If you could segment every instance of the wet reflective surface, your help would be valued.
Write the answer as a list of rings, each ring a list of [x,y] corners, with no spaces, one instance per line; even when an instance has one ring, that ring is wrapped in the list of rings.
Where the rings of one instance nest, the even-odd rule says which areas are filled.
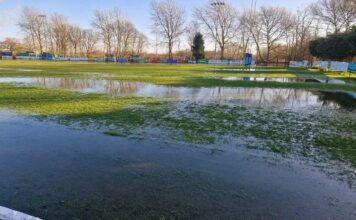
[[[242,219],[354,219],[356,215],[356,175],[355,138],[356,104],[355,93],[324,92],[290,89],[242,88],[215,87],[211,88],[196,88],[161,86],[148,84],[92,79],[54,78],[0,78],[0,83],[14,83],[18,86],[38,86],[46,88],[59,88],[87,93],[100,93],[118,96],[132,96],[162,98],[175,98],[171,102],[159,105],[128,108],[70,116],[65,115],[48,117],[39,115],[26,117],[15,114],[16,105],[12,112],[0,110],[0,205],[46,219]],[[53,95],[43,99],[18,99],[25,102],[23,108],[36,104],[35,110],[43,107],[36,102],[42,101],[49,105],[66,101]],[[11,94],[3,96],[2,109],[13,104]]]
[[[171,219],[234,219],[239,218],[258,219],[353,219],[356,214],[356,193],[344,183],[328,177],[313,166],[264,152],[240,150],[216,154],[212,154],[204,149],[186,147],[179,145],[165,144],[143,140],[132,140],[110,137],[94,133],[70,130],[52,124],[35,121],[17,116],[12,113],[1,111],[0,119],[0,204],[18,210],[47,219]]]
[[[232,88],[224,87],[202,88],[195,88],[164,86],[132,82],[121,82],[113,80],[83,79],[67,78],[0,78],[0,83],[16,83],[40,86],[47,88],[61,88],[88,93],[103,93],[113,95],[117,95],[128,96],[133,95],[143,97],[166,98],[177,98],[181,100],[186,100],[200,102],[231,102],[234,104],[240,104],[249,106],[272,107],[279,107],[299,110],[305,107],[315,108],[319,107],[338,108],[351,108],[356,106],[355,93],[322,92],[291,89],[246,88]],[[295,78],[278,78],[275,80],[299,80]]]
[[[236,80],[251,81],[269,82],[281,82],[285,83],[294,82],[305,82],[305,79],[299,78],[278,78],[260,77],[225,77],[221,79],[232,81]]]

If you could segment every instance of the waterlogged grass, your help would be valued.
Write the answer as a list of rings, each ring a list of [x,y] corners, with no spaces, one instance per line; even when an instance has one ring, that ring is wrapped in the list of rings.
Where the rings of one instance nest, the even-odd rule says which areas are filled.
[[[214,149],[220,149],[226,146],[244,147],[270,151],[278,154],[317,158],[321,155],[328,155],[329,159],[346,162],[356,167],[356,117],[353,111],[337,111],[331,116],[328,111],[302,112],[270,108],[264,109],[255,107],[233,106],[218,104],[196,104],[188,102],[176,102],[172,100],[161,100],[149,98],[131,97],[121,97],[96,94],[84,94],[62,90],[20,86],[12,84],[0,84],[0,106],[17,112],[26,115],[34,116],[40,119],[53,120],[61,124],[78,128],[98,131],[111,136],[118,136],[138,138],[152,138],[162,141],[193,144],[203,146],[210,146]],[[212,146],[222,146],[217,148]]]
[[[322,147],[320,149],[329,153],[332,159],[336,159],[342,161],[351,161],[352,165],[356,167],[356,135],[355,137],[356,131],[356,118],[354,114],[353,117],[349,118],[344,116],[337,117],[328,124],[322,124],[323,132],[323,136],[316,137],[315,142],[317,146]]]
[[[113,96],[98,94],[87,94],[59,89],[48,89],[15,84],[0,84],[0,109],[8,109],[36,119],[58,123],[73,128],[98,132],[114,137],[126,137],[140,139],[154,139],[160,142],[167,142],[206,149],[208,155],[218,157],[231,151],[243,149],[252,152],[268,152],[266,159],[289,158],[310,162],[330,175],[348,183],[352,188],[356,188],[356,118],[354,105],[345,99],[347,110],[335,109],[311,109],[289,110],[271,107],[267,108],[251,107],[233,104],[209,104],[186,102],[169,99],[160,99],[129,96]],[[78,190],[68,190],[69,198],[60,193],[49,194],[36,193],[36,190],[23,190],[26,181],[22,181],[16,186],[16,193],[8,196],[14,208],[17,204],[24,210],[36,211],[38,215],[47,218],[67,219],[74,216],[84,219],[97,218],[110,219],[114,218],[131,219],[141,216],[145,219],[155,219],[160,212],[159,219],[209,218],[216,213],[215,209],[224,214],[226,219],[234,218],[225,204],[243,204],[247,202],[256,203],[255,187],[253,183],[250,190],[245,190],[243,186],[230,186],[218,177],[206,176],[198,172],[179,170],[173,170],[169,167],[143,161],[117,157],[105,159],[115,167],[102,174],[102,163],[87,163],[98,167],[101,183],[112,183],[115,175],[117,194],[112,194],[110,187],[95,187],[99,190],[94,196],[85,190],[85,177],[83,183],[74,185],[79,186]],[[228,86],[317,89],[354,91],[354,80],[350,79],[345,86],[332,85],[264,82],[233,82],[215,78],[217,77],[242,75],[247,73],[229,72],[216,73],[207,71],[208,66],[126,66],[91,64],[44,63],[44,62],[0,62],[0,66],[12,65],[16,68],[23,64],[22,68],[44,70],[24,72],[12,70],[0,70],[0,76],[33,76],[87,78],[109,78],[163,84],[198,87],[205,86]],[[292,74],[297,75],[315,74],[321,77],[326,75],[318,72],[291,72],[287,69],[280,68],[279,72],[261,73],[273,76]],[[92,187],[93,168],[85,166],[84,170],[90,178],[90,190]],[[75,181],[86,176],[81,172],[75,172]],[[102,194],[100,189],[109,189],[109,194]],[[7,186],[1,190],[6,198]],[[76,198],[80,192],[84,193],[85,197]],[[340,104],[340,96],[335,94],[335,98]],[[220,198],[230,199],[223,204]],[[204,197],[212,201],[208,206]],[[146,201],[155,201],[153,206]],[[98,207],[104,207],[104,214]],[[145,186],[138,189],[134,186]],[[121,199],[111,199],[116,196]]]
[[[296,112],[278,109],[247,108],[243,106],[207,105],[188,103],[178,103],[167,100],[127,96],[120,97],[96,94],[85,94],[57,89],[48,89],[9,84],[0,84],[0,106],[27,115],[35,116],[40,119],[47,120],[53,120],[61,124],[78,128],[98,131],[110,136],[141,138],[152,138],[166,142],[185,143],[210,147],[212,154],[225,150],[224,146],[246,147],[252,149],[265,150],[286,156],[290,155],[307,158],[312,158],[317,161],[329,160],[347,163],[356,168],[355,137],[356,130],[354,122],[356,115],[352,112],[345,112],[341,114],[344,118],[340,118],[338,110],[334,115],[325,115],[321,112],[314,113]],[[258,68],[253,73],[237,67],[224,67],[204,65],[131,65],[42,62],[0,61],[0,68],[11,68],[9,69],[0,69],[0,77],[62,77],[112,79],[124,81],[143,82],[164,85],[195,87],[247,87],[270,88],[290,88],[316,90],[325,90],[356,91],[356,76],[310,69],[290,68],[276,68],[264,67]],[[316,84],[312,83],[290,83],[246,81],[229,81],[222,78],[231,76],[240,77],[296,77],[340,78],[346,81],[347,85]]]
[[[300,89],[319,90],[323,90],[352,91],[356,91],[356,86],[352,84],[342,85],[329,84],[309,83],[289,83],[275,82],[267,81],[269,82],[251,81],[228,81],[223,79],[203,78],[190,78],[189,80],[179,83],[174,84],[180,86],[201,87],[235,87],[258,88],[291,88]]]
[[[296,68],[260,67],[253,71],[246,70],[239,66],[192,65],[154,65],[150,64],[134,65],[103,64],[89,63],[48,62],[37,61],[0,61],[0,77],[57,77],[90,78],[110,79],[123,81],[142,82],[162,85],[185,86],[196,87],[203,86],[207,87],[218,86],[247,87],[286,88],[292,88],[334,90],[339,90],[356,91],[356,83],[351,79],[356,78],[356,74],[348,74],[331,72],[327,72],[311,69]],[[235,77],[260,77],[283,78],[301,77],[302,78],[327,78],[329,77],[334,78],[347,79],[347,85],[326,85],[320,84],[265,82],[231,81],[223,80],[220,78]]]
[[[23,86],[19,86],[14,84],[0,84],[0,105],[4,108],[14,110],[20,113],[32,115],[44,116],[48,117],[53,116],[64,116],[70,118],[83,118],[87,116],[96,116],[102,114],[110,115],[110,113],[121,110],[120,114],[122,119],[126,118],[129,122],[140,123],[140,118],[136,118],[136,114],[124,111],[125,108],[143,105],[149,106],[159,103],[159,100],[150,98],[128,97],[124,97],[110,96],[98,94],[86,94],[57,89],[49,89]]]

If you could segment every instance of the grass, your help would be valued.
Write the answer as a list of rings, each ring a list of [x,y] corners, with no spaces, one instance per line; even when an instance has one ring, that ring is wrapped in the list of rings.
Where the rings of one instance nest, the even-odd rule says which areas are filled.
[[[55,89],[48,90],[48,89],[32,87],[22,87],[9,84],[0,84],[0,105],[20,112],[24,112],[36,115],[51,116],[59,116],[63,115],[65,116],[76,117],[88,115],[109,113],[116,110],[131,106],[158,103],[157,99],[142,98],[134,97],[118,97],[95,94],[84,94],[77,92],[72,92],[63,90]]]
[[[247,137],[253,137],[255,141],[255,148],[268,150],[276,153],[285,155],[289,154],[309,157],[313,152],[313,147],[322,146],[322,149],[334,149],[324,151],[331,154],[333,158],[349,161],[356,166],[356,159],[354,149],[356,128],[352,112],[344,113],[345,118],[341,119],[337,113],[332,117],[321,114],[308,114],[278,109],[262,109],[257,107],[233,106],[218,104],[185,104],[166,99],[112,96],[96,94],[85,94],[57,89],[50,89],[22,86],[11,84],[0,84],[0,106],[25,115],[34,116],[40,119],[53,120],[64,125],[100,131],[107,135],[114,136],[152,138],[164,141],[179,142],[202,145],[222,145],[236,142],[242,145],[248,145],[242,141]],[[345,121],[350,123],[345,125]]]
[[[142,82],[163,85],[198,87],[202,86],[206,87],[219,86],[244,87],[294,88],[301,89],[312,89],[356,91],[356,85],[355,81],[349,79],[348,75],[331,72],[324,72],[316,70],[299,68],[280,68],[262,67],[258,68],[253,72],[247,71],[237,66],[230,67],[206,65],[156,65],[152,64],[132,65],[105,64],[87,63],[50,62],[36,61],[0,61],[0,77],[64,77],[112,79],[124,81]],[[258,77],[287,78],[298,77],[307,78],[311,77],[324,78],[330,77],[344,79],[348,79],[348,85],[325,85],[319,84],[266,82],[232,81],[222,80],[222,78],[235,76],[242,77]],[[356,74],[351,74],[351,79],[356,79]]]

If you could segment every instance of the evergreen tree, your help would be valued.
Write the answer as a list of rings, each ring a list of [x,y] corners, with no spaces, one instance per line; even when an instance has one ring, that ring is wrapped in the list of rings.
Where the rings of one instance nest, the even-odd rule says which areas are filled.
[[[327,37],[323,46],[325,52],[324,53],[326,57],[327,58],[333,60],[337,60],[341,61],[351,56],[351,47],[350,43],[347,39],[347,35],[343,33],[338,33],[340,34],[334,34]]]
[[[341,61],[350,58],[354,57],[356,54],[356,26],[350,32],[340,33],[331,34],[324,38],[319,38],[310,42],[309,46],[309,50],[312,55],[324,59],[337,60]]]
[[[205,57],[205,53],[204,51],[205,49],[203,36],[202,34],[198,32],[194,37],[193,41],[192,50],[193,58],[194,56],[195,60],[204,59]]]

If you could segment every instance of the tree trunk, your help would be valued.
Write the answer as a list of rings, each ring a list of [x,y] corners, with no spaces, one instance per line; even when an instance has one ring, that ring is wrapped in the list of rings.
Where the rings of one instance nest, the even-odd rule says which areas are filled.
[[[168,53],[169,60],[172,60],[173,58],[172,52],[173,48],[173,43],[171,39],[169,39],[168,48],[169,46],[169,53],[168,51],[169,55]]]
[[[224,56],[225,48],[226,47],[222,46],[220,48],[221,52],[220,50],[220,59],[223,60],[224,60]]]

